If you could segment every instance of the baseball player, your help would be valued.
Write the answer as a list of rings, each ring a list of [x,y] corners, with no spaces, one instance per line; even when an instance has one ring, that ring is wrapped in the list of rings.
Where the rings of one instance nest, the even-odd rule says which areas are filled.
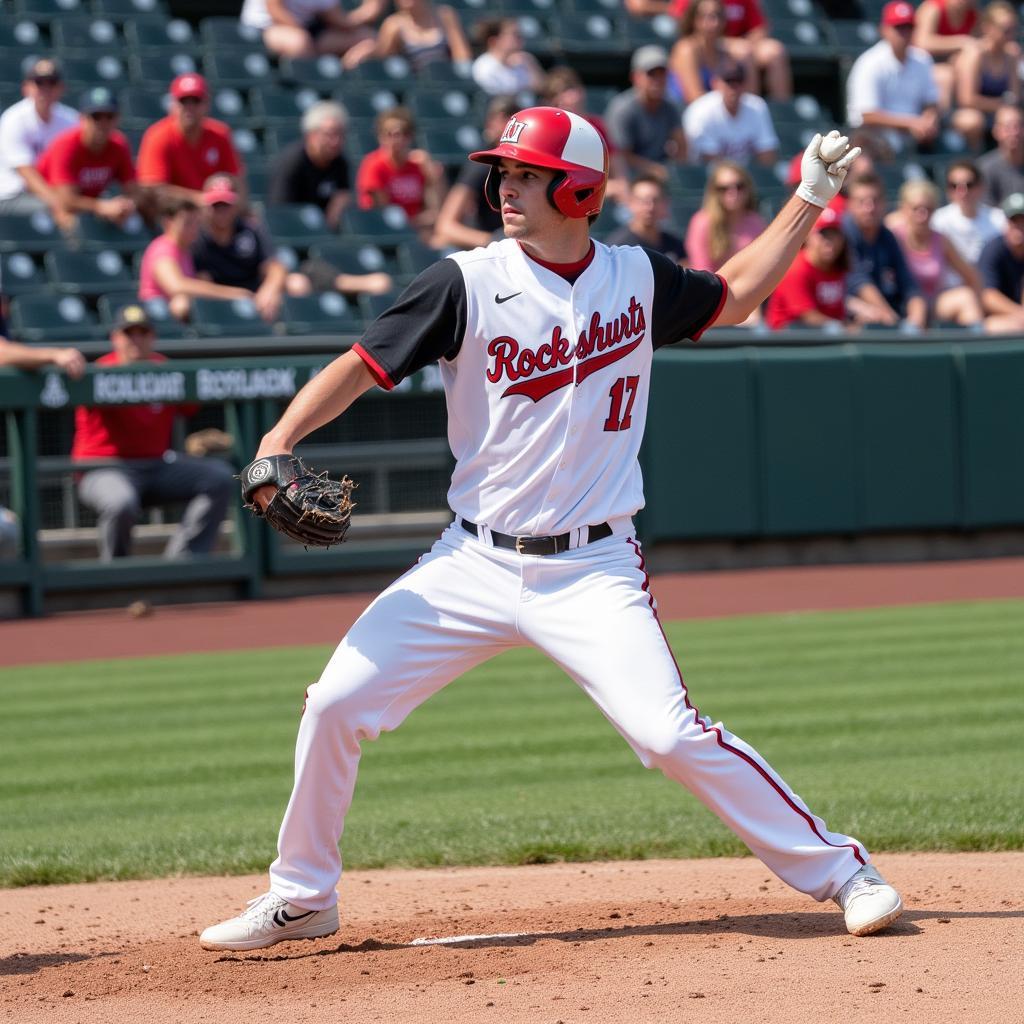
[[[421,274],[354,346],[305,386],[259,447],[249,496],[264,509],[277,492],[266,474],[270,458],[285,453],[375,385],[388,389],[431,362],[439,362],[447,400],[449,438],[456,463],[448,496],[454,520],[417,564],[375,599],[346,635],[308,695],[297,738],[294,787],[282,823],[268,892],[254,899],[240,916],[205,929],[200,942],[207,949],[249,950],[290,939],[326,936],[338,930],[339,841],[354,789],[361,743],[398,726],[420,703],[472,667],[516,645],[531,645],[543,651],[585,690],[646,765],[681,783],[710,808],[785,882],[819,900],[835,898],[853,935],[874,933],[899,917],[903,905],[855,838],[830,831],[752,747],[696,710],[663,632],[631,518],[644,504],[638,454],[645,424],[654,350],[687,338],[695,342],[710,325],[740,324],[775,288],[857,154],[837,132],[815,137],[802,156],[802,183],[766,231],[715,274],[682,269],[654,251],[634,246],[608,247],[589,238],[589,224],[602,209],[609,155],[598,132],[578,114],[535,106],[513,115],[495,148],[470,155],[490,167],[484,190],[504,225],[505,239],[444,258]]]

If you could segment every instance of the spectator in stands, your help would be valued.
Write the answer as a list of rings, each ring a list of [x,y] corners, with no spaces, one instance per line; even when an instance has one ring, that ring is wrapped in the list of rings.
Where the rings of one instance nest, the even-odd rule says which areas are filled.
[[[81,117],[78,126],[66,130],[53,139],[35,165],[39,173],[53,191],[57,202],[56,215],[63,223],[70,224],[77,215],[84,213],[121,225],[136,211],[140,196],[130,149],[124,135],[117,130],[119,111],[117,100],[108,88],[98,86],[87,91],[80,100]],[[123,194],[104,198],[103,193],[117,181]]]
[[[359,206],[364,209],[394,205],[401,207],[414,225],[428,230],[433,227],[439,209],[444,177],[443,168],[423,149],[413,148],[416,126],[413,115],[404,107],[395,107],[381,113],[375,121],[379,147],[364,158],[357,172],[357,190]]]
[[[301,296],[310,294],[313,289],[309,278],[300,273],[290,273],[276,255],[272,241],[264,226],[251,215],[243,215],[235,181],[228,175],[218,175],[206,180],[203,195],[203,212],[198,236],[191,247],[196,274],[220,287],[239,289],[250,295],[262,319],[270,324],[277,321],[284,295]]]
[[[979,158],[978,163],[984,185],[984,201],[993,205],[1000,205],[1009,195],[1024,191],[1024,114],[1017,106],[1003,105],[997,110],[992,132],[998,147]]]
[[[338,0],[244,0],[240,17],[241,24],[261,31],[264,44],[271,53],[288,58],[311,58],[322,55],[344,56],[354,45],[373,39],[374,28],[385,15],[387,8],[386,0],[364,0],[351,10],[345,10]]]
[[[885,199],[883,182],[875,175],[861,174],[850,184],[844,230],[851,255],[852,268],[847,287],[849,311],[857,322],[896,326],[904,321],[913,328],[922,329],[927,325],[927,305],[907,264],[895,235],[884,225]]]
[[[733,59],[764,73],[767,94],[773,99],[786,100],[792,97],[792,74],[788,54],[780,41],[769,37],[769,27],[759,0],[731,0],[723,8],[723,29],[721,44]],[[691,0],[671,0],[667,5],[669,14],[684,19],[687,11],[692,5]],[[632,13],[634,7],[650,0],[627,0],[626,6]],[[759,83],[755,82],[752,91],[760,93]]]
[[[1006,218],[1003,234],[987,243],[980,258],[979,267],[983,285],[982,300],[986,315],[985,330],[991,333],[1024,333],[1024,310],[1022,288],[1024,284],[1024,193],[1013,193],[1003,201],[1001,209]]]
[[[647,45],[637,49],[631,57],[631,74],[632,88],[614,97],[606,112],[608,131],[612,142],[634,174],[653,176],[665,181],[669,175],[665,162],[683,162],[686,157],[686,143],[681,124],[681,109],[666,97],[668,54],[661,46]]]
[[[140,267],[139,298],[143,301],[155,298],[165,299],[172,314],[181,321],[189,319],[192,298],[206,298],[228,300],[254,298],[251,290],[235,287],[226,287],[198,277],[192,255],[191,248],[198,238],[200,229],[199,207],[189,199],[172,197],[164,201],[161,211],[164,232],[150,243],[144,253]]]
[[[1002,234],[1005,226],[1005,217],[1001,210],[981,202],[982,183],[978,167],[970,160],[956,160],[946,168],[946,189],[949,202],[935,211],[931,221],[932,227],[950,241],[964,260],[976,266],[986,242]]]
[[[490,207],[484,193],[484,183],[490,169],[489,165],[467,160],[462,167],[455,182],[449,190],[439,211],[432,245],[437,248],[451,246],[468,249],[489,244],[496,236],[503,237],[501,214]],[[496,97],[490,101],[481,134],[487,147],[496,145],[508,121],[521,107],[515,97]]]
[[[942,110],[947,111],[952,108],[955,95],[956,65],[964,54],[973,48],[976,42],[978,21],[974,0],[925,0],[919,5],[912,41],[915,46],[928,53],[935,63],[934,72],[939,91],[939,103]]]
[[[982,318],[980,278],[975,268],[963,259],[949,240],[932,227],[931,218],[938,206],[940,195],[936,186],[928,180],[907,181],[901,188],[896,216],[886,222],[901,245],[906,262],[928,307],[929,323],[948,322],[963,326],[973,326],[981,323]],[[962,283],[949,286],[955,275]]]
[[[673,46],[669,60],[668,96],[681,103],[691,103],[713,89],[715,77],[722,65],[731,59],[725,40],[726,10],[721,0],[699,0],[687,8],[679,23],[679,36]],[[756,75],[752,64],[744,63],[748,91],[756,92],[757,85]]]
[[[819,216],[803,247],[767,302],[765,320],[772,331],[794,326],[820,327],[834,330],[843,326],[846,320],[846,280],[850,265],[850,256],[841,224],[841,215],[827,206]]]
[[[237,488],[230,465],[215,458],[194,458],[171,450],[171,434],[176,415],[192,413],[189,409],[163,404],[80,407],[75,410],[75,430],[71,456],[81,471],[77,490],[81,502],[98,514],[100,557],[106,560],[130,554],[132,529],[146,506],[188,501],[180,526],[169,541],[164,555],[169,558],[210,552],[229,502],[236,498]],[[129,305],[121,310],[110,335],[113,351],[97,359],[99,365],[118,366],[165,362],[165,358],[155,351],[156,333],[142,305]],[[118,464],[88,469],[89,461]]]
[[[523,42],[518,24],[514,18],[487,18],[477,23],[475,30],[477,42],[483,51],[472,64],[472,76],[477,85],[490,95],[518,94],[525,92],[537,94],[543,85],[543,71],[535,57],[523,48]]]
[[[55,192],[34,166],[41,154],[58,135],[79,125],[78,112],[59,101],[64,91],[61,69],[55,60],[41,57],[27,67],[22,86],[23,99],[8,107],[0,117],[0,213],[30,213],[42,210],[50,210],[62,228],[69,230],[73,227],[73,219],[66,213]]]
[[[846,87],[848,123],[875,134],[891,153],[901,152],[909,140],[924,148],[932,145],[939,135],[938,90],[931,57],[924,51],[909,44],[915,23],[915,10],[907,0],[892,0],[883,7],[880,30],[882,38],[857,58],[849,74]]]
[[[293,204],[315,204],[323,210],[327,225],[333,230],[338,230],[343,212],[351,201],[350,168],[344,149],[348,118],[345,108],[335,101],[321,101],[311,105],[303,114],[301,122],[303,137],[286,147],[274,160],[270,174],[268,203],[272,205]]]
[[[628,223],[611,234],[606,240],[608,245],[632,245],[643,246],[661,253],[680,266],[687,266],[687,252],[683,239],[675,233],[665,230],[664,225],[669,221],[670,209],[664,184],[658,179],[646,175],[633,180],[629,190],[628,207],[631,215]]]
[[[690,103],[684,112],[683,123],[690,158],[695,162],[710,162],[724,157],[744,165],[754,160],[763,165],[771,166],[777,161],[779,143],[766,102],[760,97],[744,91],[746,75],[742,65],[730,59],[720,64],[713,81],[714,89]]]
[[[1015,41],[1019,26],[1016,9],[1004,0],[996,0],[985,7],[981,20],[982,33],[979,42],[965,48],[955,62],[955,101],[959,108],[953,115],[952,126],[966,135],[971,148],[979,149],[986,133],[991,130],[998,108],[1007,102],[1019,107],[1021,100],[1021,85],[1018,68],[1020,49]]]
[[[729,258],[756,238],[766,227],[765,221],[758,212],[753,181],[745,168],[729,160],[722,160],[709,169],[703,204],[689,222],[685,243],[691,267],[696,270],[717,271]]]
[[[207,84],[202,75],[187,72],[175,78],[170,86],[171,107],[169,115],[153,124],[144,133],[139,149],[138,172],[140,184],[155,191],[158,200],[174,197],[188,199],[196,203],[201,202],[203,183],[210,176],[217,173],[241,175],[242,165],[232,141],[230,128],[222,122],[208,117],[209,95]]]
[[[452,7],[445,5],[435,6],[432,0],[395,0],[395,12],[384,19],[376,38],[356,45],[346,54],[345,65],[351,68],[368,59],[381,59],[396,55],[406,57],[415,73],[434,61],[455,62],[468,65],[472,60],[472,51],[464,33],[457,13]]]
[[[609,178],[605,196],[618,201],[624,199],[628,191],[628,167],[621,153],[617,151],[610,138],[603,118],[590,112],[587,108],[586,89],[578,73],[567,65],[557,65],[547,72],[540,95],[540,101],[544,104],[576,113],[592,124],[602,137],[609,151]]]

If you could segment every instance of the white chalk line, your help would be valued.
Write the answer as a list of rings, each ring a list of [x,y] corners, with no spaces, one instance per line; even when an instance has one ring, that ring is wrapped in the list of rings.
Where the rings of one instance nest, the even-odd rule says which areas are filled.
[[[466,943],[491,940],[525,938],[535,933],[496,933],[494,934],[466,935],[443,937],[427,937],[414,939],[407,945],[414,946],[422,946]]]

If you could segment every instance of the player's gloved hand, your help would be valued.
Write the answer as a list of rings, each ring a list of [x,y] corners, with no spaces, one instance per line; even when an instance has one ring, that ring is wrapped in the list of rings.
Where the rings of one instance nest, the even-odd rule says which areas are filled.
[[[861,153],[861,147],[849,148],[849,139],[835,129],[823,137],[820,133],[815,135],[806,148],[801,161],[801,182],[795,194],[809,203],[824,208],[839,191],[850,165]]]

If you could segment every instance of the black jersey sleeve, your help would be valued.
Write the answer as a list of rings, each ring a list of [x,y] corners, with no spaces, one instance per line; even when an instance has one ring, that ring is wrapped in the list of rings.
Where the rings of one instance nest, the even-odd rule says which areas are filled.
[[[417,276],[393,304],[373,322],[355,348],[381,386],[389,389],[414,372],[441,358],[452,359],[458,354],[466,329],[467,307],[464,279],[459,265],[451,259],[441,259]]]
[[[686,339],[697,341],[701,335],[718,317],[728,294],[725,280],[713,273],[682,268],[660,253],[644,247],[651,262],[654,278],[652,342],[655,349]]]

